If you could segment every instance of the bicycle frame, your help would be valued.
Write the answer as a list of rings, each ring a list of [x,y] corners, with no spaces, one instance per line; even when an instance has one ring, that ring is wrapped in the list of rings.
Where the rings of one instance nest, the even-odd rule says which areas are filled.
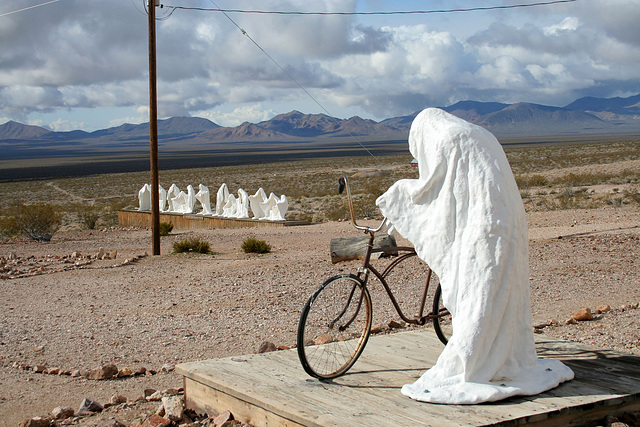
[[[366,286],[369,278],[369,272],[373,273],[383,286],[393,305],[396,311],[402,320],[410,324],[423,325],[427,322],[443,315],[440,313],[431,313],[424,315],[424,308],[431,279],[432,270],[428,267],[427,278],[422,295],[418,313],[412,318],[408,318],[403,312],[385,278],[394,268],[405,260],[417,255],[413,247],[385,247],[375,248],[373,244],[376,233],[380,231],[386,223],[387,218],[384,218],[379,226],[375,228],[357,224],[354,212],[348,177],[346,175],[341,178],[340,185],[340,193],[344,187],[347,191],[351,221],[355,228],[363,231],[369,235],[369,239],[367,244],[363,262],[358,271],[358,276]],[[383,253],[388,251],[399,252],[404,252],[380,273],[371,263],[371,256],[375,253]]]

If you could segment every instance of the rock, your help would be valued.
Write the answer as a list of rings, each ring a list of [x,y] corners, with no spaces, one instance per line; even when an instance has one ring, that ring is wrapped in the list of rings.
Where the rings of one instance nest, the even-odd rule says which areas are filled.
[[[585,321],[592,320],[593,316],[589,308],[585,308],[577,311],[571,314],[571,318],[575,319],[577,321]]]
[[[60,373],[60,368],[54,367],[50,368],[48,368],[43,371],[44,374],[57,375],[61,374]]]
[[[119,370],[117,376],[118,378],[129,377],[133,376],[134,375],[134,371],[130,368],[128,367],[124,367]]]
[[[171,364],[164,364],[161,368],[161,372],[171,372],[175,370],[175,366]]]
[[[229,421],[233,421],[235,419],[232,413],[231,412],[227,410],[216,417],[214,418],[213,423],[216,427],[221,426],[225,423]]]
[[[51,413],[52,417],[56,420],[63,420],[70,417],[74,416],[75,412],[72,408],[69,407],[59,406],[55,408],[54,408]]]
[[[34,418],[24,421],[19,424],[20,427],[48,427],[52,425],[52,423],[50,419],[46,417],[34,417]]]
[[[568,319],[565,323],[568,325],[570,325],[577,324],[577,320],[572,317]]]
[[[258,350],[258,353],[263,353],[275,351],[277,350],[277,348],[274,343],[268,341],[264,341],[260,346]]]
[[[149,388],[144,390],[143,395],[145,398],[150,396],[154,394],[157,390]]]
[[[139,367],[135,372],[134,370],[134,375],[138,376],[139,375],[145,375],[147,371],[148,370],[144,367]]]
[[[244,425],[245,424],[238,420],[230,420],[232,421],[228,421],[222,424],[220,427],[243,427]]]
[[[33,367],[33,371],[37,373],[42,373],[47,369],[46,365],[37,365]]]
[[[162,393],[159,391],[157,391],[152,394],[146,397],[146,400],[149,401],[160,401],[162,398]]]
[[[331,336],[330,338],[329,334],[325,334],[315,338],[315,340],[313,340],[313,344],[318,345],[322,345],[327,343],[331,341]]]
[[[111,364],[108,364],[101,367],[96,368],[89,371],[85,374],[85,378],[93,380],[101,380],[110,379],[117,375],[119,371],[115,365]]]
[[[172,421],[180,421],[183,417],[185,407],[184,406],[184,399],[180,396],[166,396],[162,398],[162,402],[164,409],[165,413],[164,417]]]
[[[105,253],[104,249],[101,247],[100,247],[98,252],[95,256],[96,259],[102,259],[104,257]]]
[[[78,370],[74,370],[70,371],[69,375],[72,377],[80,377],[81,375],[80,371]]]
[[[126,426],[115,419],[114,418],[110,418],[110,419],[102,421],[95,426],[97,427],[126,427]]]
[[[381,325],[377,324],[376,325],[372,325],[371,329],[371,333],[373,334],[377,334],[381,332],[382,332],[383,329]]]
[[[95,413],[100,412],[104,409],[102,405],[95,401],[89,398],[84,398],[77,412],[78,414]]]
[[[598,311],[602,313],[605,313],[611,311],[612,308],[608,305],[604,304],[605,305],[599,305],[597,308]]]
[[[153,415],[152,415],[141,423],[141,427],[167,427],[173,423],[169,420],[165,418],[155,414]]]
[[[404,327],[404,325],[399,322],[392,320],[388,323],[388,327],[391,329],[399,329]]]
[[[114,394],[110,399],[109,403],[112,405],[116,405],[120,404],[125,403],[127,402],[127,398],[124,396],[118,394]]]

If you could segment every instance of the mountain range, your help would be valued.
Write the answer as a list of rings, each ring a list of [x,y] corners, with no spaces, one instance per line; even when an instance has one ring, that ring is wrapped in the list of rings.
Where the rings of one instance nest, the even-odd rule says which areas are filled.
[[[354,116],[348,119],[341,119],[322,114],[303,114],[297,110],[257,123],[246,122],[236,127],[222,127],[204,118],[190,117],[175,117],[158,121],[159,146],[169,150],[192,149],[216,149],[234,145],[250,146],[254,144],[305,143],[321,141],[326,144],[354,139],[358,141],[406,141],[411,123],[418,112],[405,116],[386,119],[379,122]],[[640,94],[626,98],[581,98],[564,107],[554,107],[529,103],[506,104],[493,102],[462,101],[442,109],[486,128],[499,138],[520,137],[576,136],[590,134],[640,134]],[[149,123],[123,125],[93,132],[80,131],[56,132],[40,127],[10,121],[0,126],[0,147],[5,158],[22,158],[114,152],[118,153],[147,150],[149,145]]]

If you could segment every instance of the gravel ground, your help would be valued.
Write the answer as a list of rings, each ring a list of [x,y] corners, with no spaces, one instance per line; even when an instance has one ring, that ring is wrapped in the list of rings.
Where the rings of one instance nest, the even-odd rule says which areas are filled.
[[[358,262],[330,264],[329,239],[359,235],[348,222],[331,222],[309,226],[263,229],[176,231],[162,240],[162,256],[144,256],[152,244],[149,230],[123,229],[60,232],[48,243],[10,241],[0,242],[0,256],[5,259],[0,284],[0,425],[14,425],[30,417],[49,414],[56,405],[77,408],[85,396],[104,403],[116,392],[134,401],[147,387],[159,390],[182,385],[181,378],[174,372],[161,372],[162,365],[257,352],[259,345],[266,341],[285,346],[293,346],[299,313],[307,297],[327,276],[354,269]],[[534,325],[548,325],[540,330],[549,335],[640,356],[639,326],[640,272],[636,265],[640,256],[640,213],[637,208],[596,209],[529,213],[532,305]],[[46,375],[15,368],[19,365],[44,365],[69,371],[90,369],[108,363],[135,369],[142,367],[159,372],[154,375],[99,382],[66,375]],[[173,241],[195,236],[210,241],[213,255],[170,254]],[[239,249],[243,240],[250,236],[268,241],[273,252],[263,255],[246,255]],[[585,307],[593,311],[607,303],[613,310],[595,316],[594,321],[565,324],[572,312]],[[153,413],[155,406],[139,405],[107,414],[127,423],[144,413]],[[398,317],[374,294],[375,323],[385,325]],[[107,253],[117,252],[117,259],[88,260],[102,248]],[[411,299],[412,291],[406,290],[401,299]],[[81,424],[92,425],[98,418],[92,417]]]

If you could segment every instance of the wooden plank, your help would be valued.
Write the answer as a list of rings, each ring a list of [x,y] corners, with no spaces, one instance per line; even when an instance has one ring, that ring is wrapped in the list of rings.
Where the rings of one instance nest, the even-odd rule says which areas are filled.
[[[343,261],[358,259],[363,259],[370,236],[355,236],[357,237],[332,238],[330,242],[330,248],[331,260],[333,264]],[[395,238],[390,235],[381,233],[375,236],[373,243],[373,247],[388,248],[397,246]],[[391,250],[380,253],[376,253],[375,256],[386,255],[398,255],[398,250]]]
[[[160,212],[160,222],[171,222],[175,229],[211,229],[222,228],[269,227],[281,227],[307,225],[313,224],[308,221],[301,221],[287,220],[279,221],[230,218],[205,215],[176,213],[172,212]],[[118,212],[118,219],[120,227],[135,227],[150,228],[151,220],[151,211],[140,211],[133,209],[125,209]]]
[[[270,353],[250,355],[178,365],[176,369],[185,377],[187,404],[193,408],[208,408],[215,411],[229,409],[240,419],[255,425],[316,425],[320,426],[343,425],[516,425],[529,424],[550,425],[577,425],[627,408],[637,408],[640,404],[640,383],[637,379],[639,358],[610,352],[603,359],[601,351],[536,335],[538,352],[546,357],[563,358],[576,372],[576,379],[538,396],[514,398],[499,402],[480,405],[436,405],[414,401],[401,395],[400,389],[404,384],[412,382],[434,363],[443,348],[431,330],[424,328],[394,334],[373,336],[360,359],[348,374],[332,381],[322,382],[308,377],[299,365],[295,349]],[[618,390],[616,385],[629,369],[633,372]]]

